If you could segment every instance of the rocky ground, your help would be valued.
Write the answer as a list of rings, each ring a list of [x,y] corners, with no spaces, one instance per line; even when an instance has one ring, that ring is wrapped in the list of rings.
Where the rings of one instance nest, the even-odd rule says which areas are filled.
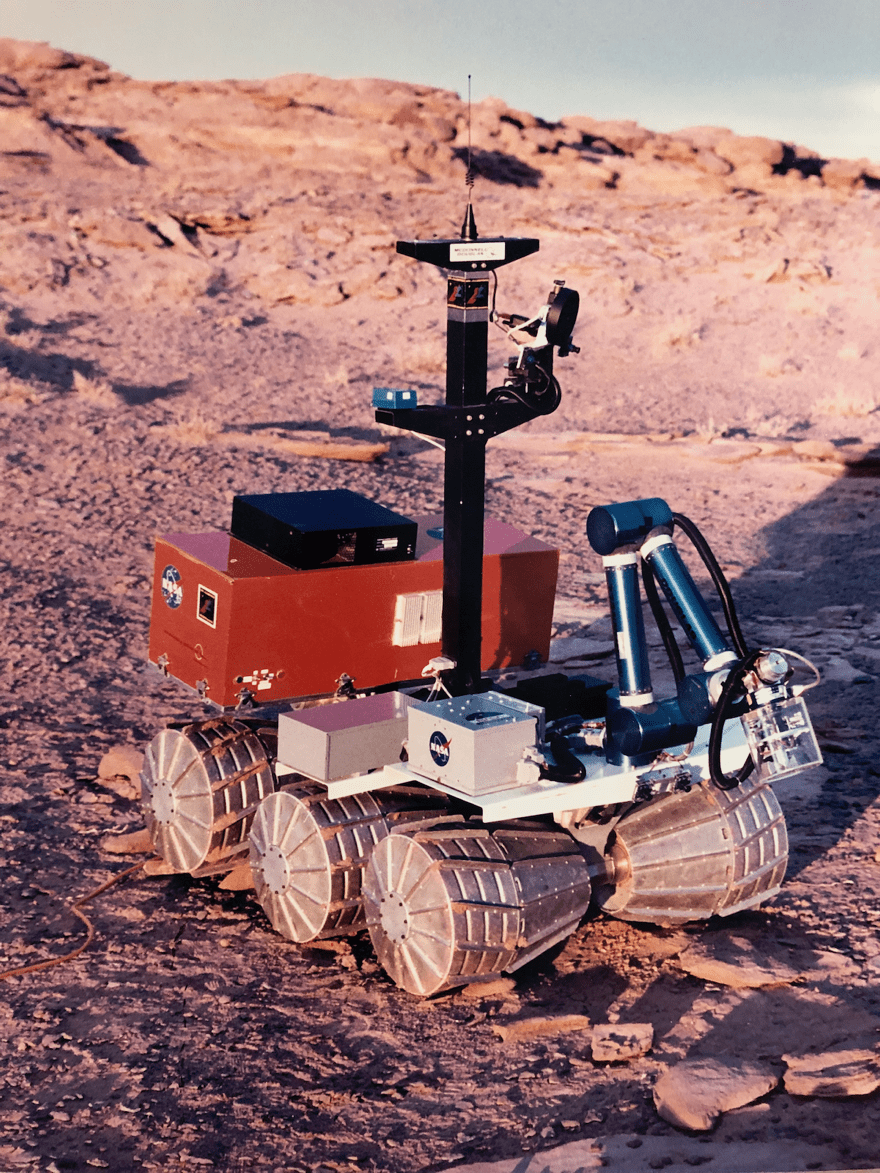
[[[704,1164],[711,1170],[870,1168],[880,1163],[876,1080],[880,816],[876,713],[880,644],[876,299],[879,292],[877,168],[705,127],[669,136],[580,116],[552,126],[493,101],[474,108],[477,222],[482,232],[539,236],[541,253],[500,273],[498,308],[534,312],[555,276],[581,291],[580,354],[558,364],[565,397],[559,411],[488,447],[488,510],[562,550],[553,659],[606,676],[613,667],[600,570],[583,534],[590,507],[658,494],[703,527],[731,579],[748,636],[801,651],[823,670],[823,686],[808,695],[826,766],[779,788],[793,846],[786,888],[760,912],[674,932],[590,916],[557,957],[490,986],[419,1002],[393,987],[376,967],[366,939],[301,949],[274,935],[251,896],[185,877],[131,878],[87,906],[99,936],[74,962],[3,983],[0,1169],[435,1170],[505,1161],[498,1170],[645,1169]],[[438,507],[438,452],[377,430],[368,403],[372,384],[416,387],[425,402],[442,396],[442,279],[393,254],[394,239],[456,232],[464,207],[465,110],[457,96],[425,88],[305,77],[207,84],[136,83],[93,61],[41,47],[0,41],[0,436],[5,494],[2,595],[3,739],[0,967],[23,966],[71,950],[85,931],[65,906],[126,866],[101,846],[107,832],[137,829],[136,806],[97,778],[99,760],[114,745],[144,746],[167,719],[206,710],[145,663],[152,537],[165,531],[226,528],[234,493],[346,486],[409,513]],[[654,1089],[684,1064],[711,1059],[764,1085],[749,1102],[729,1094],[710,1131],[691,1130],[659,1114]],[[652,1049],[615,1062],[596,1058],[594,1024],[651,1025]],[[830,1054],[813,1083],[797,1082],[798,1056]],[[387,448],[373,461],[331,459],[368,445]],[[496,377],[508,353],[500,333],[491,357]]]

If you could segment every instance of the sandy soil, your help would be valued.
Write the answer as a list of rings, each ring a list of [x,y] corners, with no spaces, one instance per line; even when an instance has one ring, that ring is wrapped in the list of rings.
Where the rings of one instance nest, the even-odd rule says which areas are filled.
[[[709,1137],[686,1136],[658,1117],[650,1091],[660,1072],[684,1058],[762,1059],[783,1072],[783,1054],[878,1036],[880,817],[876,714],[880,643],[877,389],[878,206],[870,169],[772,164],[725,147],[742,161],[647,133],[639,146],[566,124],[554,129],[486,103],[477,121],[485,151],[476,212],[481,231],[539,235],[542,252],[500,275],[499,307],[534,311],[557,275],[581,291],[580,353],[557,367],[566,397],[557,413],[488,448],[488,511],[560,546],[562,562],[554,657],[609,674],[610,644],[575,662],[570,637],[605,638],[601,573],[583,532],[591,506],[658,494],[701,525],[730,575],[747,634],[803,652],[825,671],[810,701],[827,765],[781,790],[793,848],[786,887],[763,911],[672,933],[590,916],[559,954],[498,985],[418,1002],[379,973],[366,939],[301,949],[274,935],[252,897],[185,877],[128,880],[94,902],[97,941],[71,964],[5,982],[1,1008],[0,1169],[422,1170],[506,1160],[503,1169],[652,1168],[702,1164],[717,1170],[869,1168],[878,1164],[879,1097],[793,1097],[780,1086],[753,1105],[726,1114]],[[382,436],[367,405],[372,384],[416,386],[427,402],[442,391],[442,279],[392,255],[394,238],[454,231],[462,212],[461,105],[454,95],[309,80],[149,88],[77,58],[45,60],[3,43],[1,234],[0,432],[5,506],[2,593],[3,740],[0,968],[60,955],[83,937],[65,904],[126,866],[99,846],[106,831],[136,829],[138,810],[96,780],[98,760],[112,745],[144,745],[167,719],[207,711],[145,663],[152,537],[168,530],[226,528],[233,493],[346,486],[408,513],[437,509],[439,454],[412,439]],[[582,1031],[504,1043],[493,1027],[522,1019],[570,1014],[654,1025],[654,1050],[629,1063],[595,1064]],[[797,980],[775,988],[735,989],[687,975],[678,958],[695,940],[720,949],[737,937],[767,955],[812,959]],[[388,453],[372,464],[294,457],[284,443],[295,438],[387,441]],[[508,353],[499,335],[494,373]]]

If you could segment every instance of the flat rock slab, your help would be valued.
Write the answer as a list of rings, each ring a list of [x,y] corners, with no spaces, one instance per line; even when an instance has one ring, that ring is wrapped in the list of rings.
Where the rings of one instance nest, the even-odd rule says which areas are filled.
[[[745,1106],[770,1091],[778,1082],[778,1075],[767,1065],[754,1062],[726,1062],[715,1059],[695,1059],[682,1062],[664,1072],[654,1086],[654,1101],[659,1114],[675,1126],[693,1131],[707,1131],[723,1112]]]
[[[859,968],[851,958],[842,953],[813,949],[804,941],[790,941],[784,944],[757,934],[754,939],[741,935],[719,934],[702,938],[679,955],[678,964],[687,973],[703,980],[737,989],[749,989],[781,987],[800,981],[839,982],[856,976]]]
[[[843,1098],[870,1094],[880,1087],[880,1052],[875,1047],[845,1050],[829,1051],[814,1055],[784,1055],[783,1059],[788,1066],[783,1078],[785,1088],[790,1094],[828,1098]]]
[[[685,950],[679,957],[679,965],[685,972],[701,979],[739,989],[786,985],[798,980],[806,972],[778,956],[768,955],[765,949],[759,949],[745,937],[723,936],[704,941]]]
[[[115,834],[109,834],[100,840],[100,846],[102,850],[112,854],[144,854],[154,852],[152,841],[149,831],[145,828],[130,832]]]
[[[536,1017],[514,1021],[507,1024],[495,1024],[492,1028],[504,1043],[513,1043],[534,1038],[590,1030],[591,1022],[587,1016],[574,1014],[551,1017]]]
[[[611,1024],[606,1023],[594,1025],[591,1041],[593,1062],[609,1062],[624,1061],[642,1056],[650,1051],[653,1044],[653,1025],[649,1023],[629,1024]]]
[[[601,658],[611,654],[614,650],[611,638],[567,637],[554,640],[551,644],[549,657],[551,662],[556,663],[578,658]]]
[[[487,982],[475,982],[465,986],[459,991],[460,996],[477,1000],[482,999],[508,999],[514,997],[516,993],[516,981],[512,978],[503,977]]]
[[[141,795],[140,772],[143,768],[144,754],[134,746],[124,745],[112,748],[103,755],[98,765],[98,779],[104,786],[125,798],[139,800]]]
[[[605,1168],[617,1173],[651,1173],[662,1168],[677,1170],[698,1167],[714,1173],[742,1173],[746,1170],[784,1170],[788,1173],[798,1173],[810,1169],[840,1167],[841,1153],[825,1146],[814,1146],[801,1141],[781,1140],[754,1143],[714,1141],[706,1138],[623,1135],[574,1141],[549,1150],[521,1154],[515,1158],[452,1166],[457,1173],[585,1173],[589,1170]]]

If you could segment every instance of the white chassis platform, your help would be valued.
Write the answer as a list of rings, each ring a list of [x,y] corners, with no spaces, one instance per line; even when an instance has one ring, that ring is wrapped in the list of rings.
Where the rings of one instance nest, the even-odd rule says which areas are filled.
[[[608,763],[601,749],[577,755],[586,767],[588,777],[582,782],[567,784],[544,781],[519,786],[515,785],[480,795],[468,794],[416,773],[401,763],[390,764],[372,772],[324,783],[329,798],[334,799],[375,791],[398,785],[417,783],[449,795],[481,810],[483,819],[487,823],[550,814],[555,817],[566,811],[587,809],[632,801],[640,785],[660,786],[687,773],[694,783],[709,776],[708,761],[709,725],[699,728],[693,748],[686,758],[679,761],[658,760],[645,766],[629,769]],[[741,766],[749,752],[740,720],[734,719],[726,723],[721,755],[721,765],[725,773],[732,773]],[[277,777],[303,772],[279,761],[276,766]]]

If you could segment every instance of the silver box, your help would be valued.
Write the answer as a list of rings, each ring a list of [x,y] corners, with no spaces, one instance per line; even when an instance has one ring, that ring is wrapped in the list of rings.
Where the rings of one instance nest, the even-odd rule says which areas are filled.
[[[469,795],[476,795],[517,786],[516,767],[525,749],[534,747],[543,735],[544,710],[540,707],[491,691],[486,693],[432,702],[412,702],[409,710],[408,765],[413,772]]]
[[[293,770],[323,782],[349,777],[399,761],[402,744],[406,737],[408,697],[398,692],[388,692],[279,715],[278,732],[278,761]]]

